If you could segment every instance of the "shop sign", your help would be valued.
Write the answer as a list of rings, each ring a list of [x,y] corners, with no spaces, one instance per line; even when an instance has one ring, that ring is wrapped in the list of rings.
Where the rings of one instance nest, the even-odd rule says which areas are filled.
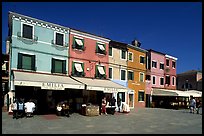
[[[42,84],[41,89],[45,89],[58,90],[64,90],[64,84],[60,83],[44,82],[42,82]]]

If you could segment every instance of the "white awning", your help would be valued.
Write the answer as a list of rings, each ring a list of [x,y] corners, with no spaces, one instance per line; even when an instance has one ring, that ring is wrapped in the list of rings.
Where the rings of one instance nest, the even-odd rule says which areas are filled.
[[[85,89],[89,90],[102,91],[105,93],[123,92],[128,92],[126,91],[132,90],[128,88],[113,82],[114,81],[103,79],[95,79],[89,78],[75,77],[71,77],[75,79],[76,79],[76,80],[81,82],[85,84],[86,84],[87,88]]]
[[[79,46],[82,46],[83,44],[82,40],[78,39],[75,39],[75,40]]]
[[[98,70],[101,75],[104,75],[105,74],[104,69],[103,67],[99,66],[98,65]]]
[[[99,46],[100,50],[104,51],[105,49],[103,45],[99,44],[98,43],[98,48]]]
[[[75,63],[75,67],[78,72],[83,72],[82,65],[79,63]]]
[[[190,97],[190,95],[193,95],[195,97],[201,97],[202,93],[201,95],[199,94],[194,93],[186,91],[176,90],[163,89],[153,88],[153,92],[152,95],[155,96],[175,96],[186,97]]]
[[[41,87],[41,89],[61,90],[62,90],[66,89],[64,88],[79,89],[84,89],[85,87],[85,85],[76,81],[71,78],[67,76],[62,76],[54,75],[44,74],[34,73],[22,72],[14,71],[14,85],[21,86],[32,86]]]

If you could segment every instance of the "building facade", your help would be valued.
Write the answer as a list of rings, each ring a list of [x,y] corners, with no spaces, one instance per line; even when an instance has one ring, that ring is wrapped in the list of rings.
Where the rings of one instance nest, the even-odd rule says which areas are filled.
[[[195,90],[202,91],[202,71],[196,70],[189,70],[191,71],[182,72],[184,73],[177,74],[177,83],[176,83],[177,85],[176,86],[178,90],[188,91],[189,90]]]
[[[67,94],[67,90],[79,89],[83,89],[84,85],[68,77],[68,69],[69,61],[68,63],[69,33],[69,28],[64,27],[56,24],[50,23],[37,19],[15,13],[9,11],[9,21],[10,55],[10,75],[9,79],[10,85],[9,97],[12,101],[16,98],[20,99],[21,97],[24,101],[28,101],[30,99],[34,99],[37,105],[38,111],[42,113],[50,110],[54,111],[57,103],[63,95],[63,93]]]
[[[146,73],[146,53],[147,51],[141,48],[140,47],[141,44],[137,41],[133,41],[132,45],[130,44],[128,44],[128,62],[127,67],[128,83],[128,87],[133,90],[134,90],[134,103],[135,107],[145,107],[146,99],[149,99],[148,96],[148,91],[146,94],[146,85],[145,81]],[[147,98],[146,97],[147,95]]]

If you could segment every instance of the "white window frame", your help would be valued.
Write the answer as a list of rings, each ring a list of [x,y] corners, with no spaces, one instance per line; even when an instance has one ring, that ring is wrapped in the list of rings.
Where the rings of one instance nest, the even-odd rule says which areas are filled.
[[[152,75],[152,80],[152,85],[156,85],[156,76]],[[153,81],[153,78],[155,78],[155,83],[153,83],[154,79]]]
[[[139,82],[141,82],[140,80],[140,74],[142,74],[143,76],[143,81],[142,82],[144,82],[144,77],[145,79],[144,75],[144,72],[139,72]]]
[[[172,60],[172,68],[175,69],[176,67],[176,61]],[[175,62],[175,67],[173,67],[173,62]]]
[[[153,63],[151,65],[152,68],[156,69],[157,68],[157,61],[155,60],[151,60],[153,61],[151,62],[156,62],[156,67],[153,67],[152,65]]]
[[[169,60],[169,65],[167,66],[167,62],[166,64],[166,68],[167,67],[169,67],[170,65],[170,59],[166,58],[166,61]]]
[[[127,79],[127,70],[123,69],[120,69],[120,77],[120,81],[126,81]],[[121,71],[124,70],[125,72],[125,80],[121,80],[121,75],[122,77],[121,73],[123,73]]]
[[[112,69],[112,73],[111,73],[112,78],[109,78],[109,75],[108,76],[109,79],[113,79],[113,67],[109,67],[110,69]],[[110,74],[110,73],[109,73]]]
[[[120,59],[123,60],[127,60],[127,51],[123,50],[125,51],[125,59],[122,58],[122,49],[120,49]]]
[[[138,99],[138,102],[144,102],[145,100],[145,94],[144,90],[138,90],[138,98],[139,96],[139,92],[143,92],[144,94],[144,101],[139,101],[139,97]]]
[[[33,28],[32,31],[33,29],[32,34],[32,39],[30,40],[34,39],[34,25],[29,23],[23,22],[21,22],[21,37],[24,38],[24,37],[23,36],[23,24],[25,24],[33,27]],[[27,38],[25,38],[25,39],[29,39]]]
[[[163,86],[165,84],[164,77],[160,77],[160,86]],[[161,85],[161,79],[163,79],[163,85]]]
[[[134,62],[133,61],[133,59],[134,57],[132,52],[128,52],[128,61]],[[132,54],[132,60],[129,60],[129,54]]]
[[[57,45],[56,42],[56,33],[63,34],[63,45],[62,46],[65,46],[65,33],[63,33],[58,31],[54,31],[54,44],[58,46],[60,46],[62,45]]]
[[[145,56],[141,55],[139,55],[139,62],[140,62],[140,57],[143,57],[145,60]],[[141,62],[140,64],[144,65],[145,63],[146,62],[142,63]]]
[[[113,57],[113,47],[108,46],[110,47],[108,48],[112,48],[112,56],[109,55],[109,51],[108,53],[109,57]]]
[[[176,77],[175,76],[172,76],[172,86],[175,86],[175,83],[176,83]],[[175,79],[173,80],[173,79]],[[173,81],[174,81],[174,82]]]
[[[159,64],[162,64],[164,65],[164,62],[160,62]],[[161,69],[160,66],[161,65],[159,65],[159,69],[161,70],[165,70],[163,69]]]
[[[132,72],[133,74],[133,78],[134,76],[134,71],[132,70],[128,70],[127,75],[127,80],[129,80],[131,79],[128,79],[128,75],[129,77],[128,72]],[[135,79],[131,80],[132,81],[135,81],[133,80]]]

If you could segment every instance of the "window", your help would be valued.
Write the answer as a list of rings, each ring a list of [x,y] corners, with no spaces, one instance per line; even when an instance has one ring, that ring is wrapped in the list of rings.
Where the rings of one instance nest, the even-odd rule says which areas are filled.
[[[105,67],[106,66],[102,66],[96,65],[96,72],[95,77],[98,78],[103,79],[104,78],[105,79],[106,78]]]
[[[20,69],[31,70],[35,71],[36,70],[35,63],[35,55],[30,55],[26,54],[18,53],[18,63],[17,68]]]
[[[164,70],[164,64],[162,63],[160,63],[160,69]]]
[[[113,68],[110,68],[109,66],[109,79],[112,79],[113,78],[112,74],[113,76]]]
[[[55,44],[63,46],[63,39],[64,35],[59,33],[56,33],[56,43]]]
[[[106,44],[96,43],[96,53],[105,54],[106,54],[106,49],[105,45]]]
[[[175,83],[175,77],[172,77],[172,84],[174,87]]]
[[[128,71],[128,80],[134,80],[134,72],[132,71]]]
[[[169,59],[166,59],[166,66],[169,66]]]
[[[124,70],[119,71],[121,72],[120,80],[121,79],[122,80],[126,80],[126,71]]]
[[[132,52],[128,52],[128,59],[129,61],[133,61],[133,53]]]
[[[109,56],[113,56],[112,47],[109,46]]]
[[[141,73],[140,71],[140,82],[144,82],[144,73]]]
[[[139,91],[138,94],[138,101],[144,101],[144,92],[143,91]]]
[[[80,39],[75,37],[73,37],[73,43],[72,48],[75,49],[84,50],[84,39]]]
[[[160,78],[160,85],[164,85],[164,78]]]
[[[152,61],[152,66],[153,68],[157,68],[157,62],[156,61]]]
[[[154,86],[156,83],[156,77],[155,76],[151,77],[153,78],[152,83]]]
[[[172,61],[172,67],[175,68],[176,66],[176,62],[174,61]]]
[[[126,59],[126,51],[125,50],[121,50],[121,59]]]
[[[33,39],[33,26],[25,24],[23,24],[23,36],[22,34],[23,38]]]
[[[144,56],[140,56],[140,63],[144,64],[145,63],[145,59]]]
[[[53,58],[52,59],[52,66],[51,73],[59,73],[66,74],[66,60],[61,60]]]
[[[73,61],[72,64],[72,70],[71,75],[74,76],[83,77],[85,75],[84,72],[84,63],[76,62]]]
[[[170,85],[170,76],[166,76],[166,84]]]

